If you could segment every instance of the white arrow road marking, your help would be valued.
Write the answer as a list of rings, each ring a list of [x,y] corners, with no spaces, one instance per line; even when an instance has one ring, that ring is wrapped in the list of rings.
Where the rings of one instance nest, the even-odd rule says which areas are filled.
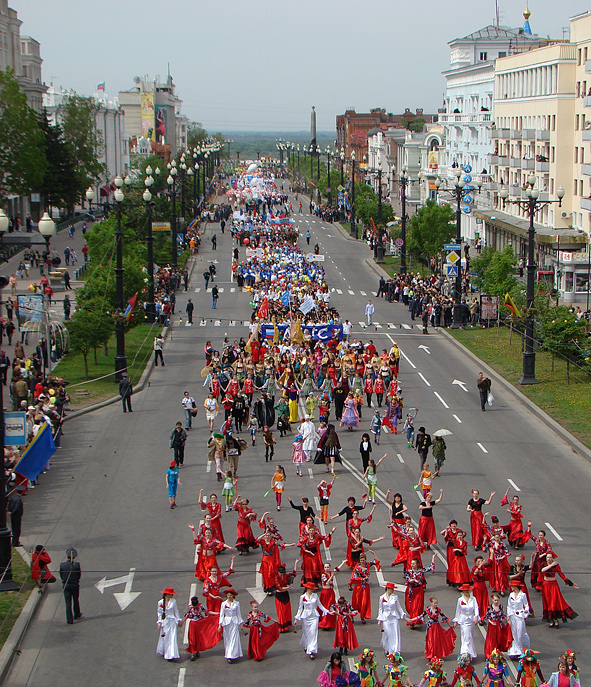
[[[424,345],[419,345],[418,347],[419,349],[423,349],[428,355],[431,355],[431,353],[428,347]]]
[[[259,605],[267,598],[267,595],[263,588],[262,581],[262,575],[260,572],[260,562],[256,564],[255,583],[256,586],[253,588],[246,588],[246,590],[253,598]]]
[[[477,444],[479,447],[485,454],[489,452],[488,451],[480,442],[477,442]]]
[[[468,387],[467,389],[467,384],[459,380],[455,379],[454,379],[452,383],[452,385],[457,385],[461,387],[465,392],[469,392]]]
[[[458,416],[454,414],[453,416],[456,421],[460,424],[463,422],[461,420]]]
[[[512,479],[508,478],[508,480],[507,480],[512,487],[518,492],[522,491],[521,490],[515,483]]]
[[[124,590],[125,591],[113,594],[121,609],[121,610],[125,610],[142,592],[131,592],[134,577],[135,575],[135,568],[130,568],[129,574],[108,580],[105,576],[94,586],[103,594],[105,589],[116,585],[125,584]]]
[[[423,374],[419,372],[418,374],[425,383],[427,386],[431,386],[431,385],[428,381],[424,376]]]
[[[442,397],[436,392],[434,392],[434,394],[446,409],[449,409],[449,407]]]
[[[552,533],[556,538],[559,541],[563,541],[563,539],[558,533],[552,526],[550,523],[546,522],[545,524],[546,526]]]

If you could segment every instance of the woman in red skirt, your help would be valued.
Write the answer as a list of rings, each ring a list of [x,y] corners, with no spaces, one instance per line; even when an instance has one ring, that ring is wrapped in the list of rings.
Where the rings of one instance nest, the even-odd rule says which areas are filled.
[[[509,590],[509,574],[510,570],[508,549],[501,540],[499,532],[493,535],[490,544],[485,545],[488,549],[489,557],[492,567],[492,573],[490,579],[490,587],[496,591],[502,594]]]
[[[217,566],[216,554],[224,549],[233,550],[233,548],[213,538],[211,529],[206,529],[204,535],[195,535],[195,529],[193,525],[188,525],[193,533],[193,544],[199,547],[198,557],[195,572],[196,579],[203,580],[209,576],[209,572],[214,565]]]
[[[336,612],[335,637],[333,644],[333,648],[340,650],[342,654],[347,655],[350,650],[356,650],[359,646],[354,627],[353,617],[359,613],[342,595],[338,600],[338,603],[329,609]]]
[[[209,614],[219,614],[222,601],[220,590],[221,587],[230,587],[228,580],[229,575],[234,574],[233,566],[234,560],[234,556],[232,556],[229,570],[225,573],[221,574],[217,565],[212,566],[209,572],[209,576],[203,581],[203,595],[206,599],[207,610]]]
[[[271,617],[261,612],[257,601],[250,601],[252,608],[248,615],[247,620],[243,623],[243,627],[249,628],[248,657],[258,662],[263,660],[268,650],[279,637],[279,627],[277,622],[272,621]],[[262,623],[270,623],[268,626]]]
[[[531,537],[536,547],[535,553],[532,553],[531,562],[531,586],[538,591],[542,591],[542,584],[543,580],[540,571],[546,560],[546,555],[551,549],[551,545],[546,539],[546,532],[543,530],[539,530],[538,537]]]
[[[487,583],[490,566],[489,562],[485,562],[483,556],[479,555],[474,560],[475,564],[471,571],[472,580],[473,582],[472,591],[478,605],[480,618],[484,618],[488,609],[489,603],[489,597]]]
[[[438,606],[438,599],[435,597],[429,597],[429,605],[423,613],[417,618],[411,618],[410,625],[415,621],[420,621],[426,623],[427,629],[426,634],[425,655],[428,660],[435,658],[443,658],[453,653],[455,647],[456,635],[455,631],[451,625],[449,619]],[[447,623],[450,627],[444,631],[441,622]]]
[[[242,499],[238,503],[238,495],[233,504],[233,508],[238,512],[237,529],[237,534],[236,547],[241,555],[248,552],[250,547],[254,549],[258,547],[258,543],[253,535],[251,523],[257,518],[257,514],[250,508],[248,499]]]
[[[292,614],[289,590],[297,573],[296,568],[300,559],[296,559],[294,565],[294,569],[291,573],[286,573],[285,565],[279,565],[275,593],[275,602],[280,633],[292,632]]]
[[[358,563],[353,570],[349,583],[349,590],[353,589],[352,602],[353,608],[359,612],[362,624],[365,624],[367,619],[371,619],[371,599],[369,581],[371,569],[372,565],[377,571],[381,570],[380,562],[376,559],[374,553],[374,560],[370,562],[367,561],[365,553],[362,553]]]
[[[420,540],[428,547],[437,543],[436,530],[433,517],[433,507],[441,502],[443,495],[443,489],[440,489],[440,495],[434,502],[432,499],[432,494],[429,490],[425,496],[425,500],[419,504],[419,509],[421,512],[418,528],[418,535]]]
[[[491,596],[491,603],[482,619],[488,622],[485,644],[484,648],[485,658],[489,659],[493,651],[496,649],[501,652],[505,652],[511,645],[513,641],[510,624],[508,622],[507,617],[501,605],[501,596],[495,591]]]
[[[430,566],[426,568],[420,566],[417,558],[412,559],[410,568],[405,571],[406,590],[405,593],[405,607],[410,620],[407,620],[407,625],[421,625],[423,621],[421,619],[424,609],[424,590],[427,584],[425,576],[425,573],[429,572],[434,573],[435,568],[434,564],[435,560],[435,555],[434,553]]]
[[[211,526],[213,537],[223,543],[225,542],[221,524],[221,516],[222,508],[215,493],[211,494],[208,502],[204,503],[202,500],[203,489],[201,489],[198,498],[202,511],[207,510],[211,518]]]
[[[188,639],[188,648],[185,650],[191,654],[191,661],[195,661],[198,657],[200,652],[210,649],[217,645],[222,638],[222,636],[219,631],[219,617],[215,614],[209,614],[199,601],[198,597],[193,596],[184,617],[182,624],[189,620]]]
[[[566,585],[578,589],[578,586],[575,584],[563,574],[557,561],[557,557],[551,552],[546,553],[546,565],[542,567],[540,573],[543,579],[542,590],[543,616],[544,620],[549,621],[549,627],[554,627],[558,628],[560,619],[564,622],[574,618],[578,615],[566,602],[559,588],[558,582],[556,580],[556,574],[564,581]]]
[[[477,489],[472,489],[472,497],[469,501],[467,507],[467,511],[470,512],[470,520],[472,539],[472,544],[477,551],[482,546],[484,535],[484,520],[481,506],[490,504],[496,492],[492,491],[488,500],[481,498]]]
[[[321,591],[319,597],[320,603],[326,608],[331,609],[336,603],[334,588],[334,571],[332,571],[329,563],[325,563],[323,572],[321,576]],[[336,626],[336,616],[331,614],[324,614],[319,622],[319,628],[324,629],[334,629]]]
[[[400,548],[400,536],[398,530],[404,523],[404,514],[407,510],[407,506],[403,503],[401,493],[395,493],[392,499],[390,496],[392,490],[388,489],[386,496],[386,500],[391,506],[391,524],[389,525],[392,535],[392,546],[396,548]]]
[[[397,556],[392,565],[392,567],[403,561],[405,570],[410,568],[412,560],[416,558],[421,568],[422,565],[421,553],[425,551],[426,547],[420,539],[411,523],[410,517],[405,517],[405,524],[400,531],[401,538],[403,539]]]
[[[262,554],[262,558],[259,571],[262,576],[262,585],[265,592],[270,593],[273,591],[276,585],[277,571],[278,567],[281,563],[280,556],[280,550],[282,550],[287,546],[291,546],[284,544],[278,545],[272,538],[271,531],[265,531],[258,541],[260,545]]]
[[[449,586],[459,587],[463,584],[471,584],[472,578],[466,559],[467,551],[467,543],[465,540],[465,531],[458,529],[456,535],[456,542],[453,548],[453,552],[447,576]]]
[[[352,509],[352,517],[346,521],[346,534],[348,539],[347,544],[347,557],[346,559],[348,567],[353,568],[357,562],[358,558],[354,561],[352,558],[351,542],[350,538],[354,530],[359,530],[359,537],[361,534],[361,527],[364,522],[370,523],[372,521],[373,513],[376,506],[374,504],[370,513],[366,518],[359,518],[358,510]]]
[[[306,528],[298,543],[300,549],[302,564],[302,584],[308,583],[313,583],[318,586],[321,582],[321,577],[324,566],[323,564],[320,549],[323,542],[329,548],[331,543],[331,537],[337,527],[333,527],[330,533],[325,536],[314,528]]]
[[[447,566],[446,581],[448,585],[450,584],[449,571],[454,554],[453,551],[457,544],[457,539],[458,525],[456,520],[452,519],[446,529],[439,532],[444,536],[444,540],[446,543],[446,550]]]

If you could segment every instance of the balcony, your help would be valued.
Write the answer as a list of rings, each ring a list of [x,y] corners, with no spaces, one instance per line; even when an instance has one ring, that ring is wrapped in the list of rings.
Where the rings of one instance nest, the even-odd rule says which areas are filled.
[[[550,140],[550,130],[536,130],[536,140]]]
[[[584,107],[591,107],[591,96],[588,95],[584,97],[583,100]]]
[[[477,112],[475,113],[444,113],[439,115],[439,123],[444,124],[462,124],[467,126],[482,125],[486,124],[491,125],[492,123],[492,114],[489,112]]]
[[[508,129],[493,129],[492,132],[492,138],[495,139],[509,139],[510,135],[510,130]]]
[[[585,141],[591,141],[591,129],[586,129],[582,131],[582,140]]]
[[[521,162],[520,158],[516,158],[512,157],[510,159],[510,166],[513,167],[517,167],[517,168],[521,167]]]
[[[483,184],[483,189],[486,191],[498,191],[499,189],[499,183],[497,182],[491,181]]]
[[[509,166],[509,157],[505,156],[498,156],[498,160],[497,164],[500,166]]]
[[[581,165],[581,171],[583,175],[591,176],[591,164],[587,163]]]
[[[591,198],[580,198],[580,208],[584,210],[591,211]]]
[[[521,140],[522,136],[522,130],[510,130],[510,138],[512,139]]]
[[[542,162],[536,161],[536,166],[535,168],[537,172],[549,172],[549,162]]]
[[[520,186],[518,184],[517,186],[513,185],[509,187],[509,196],[512,197],[521,197],[522,190]]]
[[[522,139],[529,140],[534,140],[536,132],[535,129],[522,129]]]
[[[530,170],[534,170],[535,168],[535,160],[531,159],[522,159],[521,161],[521,165],[522,169]]]
[[[591,73],[591,60],[586,60],[585,63],[585,72],[587,73]]]

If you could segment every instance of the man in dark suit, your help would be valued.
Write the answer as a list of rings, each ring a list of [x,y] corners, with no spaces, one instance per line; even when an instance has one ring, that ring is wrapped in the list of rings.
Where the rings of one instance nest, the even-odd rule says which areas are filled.
[[[73,619],[78,619],[82,617],[79,604],[79,596],[81,572],[81,568],[79,563],[75,561],[78,554],[75,548],[69,547],[66,552],[67,561],[60,563],[60,576],[63,586],[63,590],[66,607],[66,618],[68,624],[73,624]]]
[[[122,373],[121,378],[119,385],[119,393],[122,400],[123,410],[124,413],[128,411],[133,412],[131,404],[131,396],[133,392],[132,384],[127,373]]]
[[[14,488],[7,499],[7,509],[10,514],[11,518],[12,546],[17,547],[22,546],[20,541],[21,527],[21,523],[24,510],[23,502],[21,496],[25,489],[24,485],[20,484]]]

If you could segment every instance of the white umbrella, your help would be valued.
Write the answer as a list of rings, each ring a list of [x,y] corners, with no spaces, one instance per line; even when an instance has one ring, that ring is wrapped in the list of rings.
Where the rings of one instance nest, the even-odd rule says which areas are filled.
[[[454,434],[449,430],[444,428],[438,430],[433,433],[433,436],[438,437],[442,437]]]

